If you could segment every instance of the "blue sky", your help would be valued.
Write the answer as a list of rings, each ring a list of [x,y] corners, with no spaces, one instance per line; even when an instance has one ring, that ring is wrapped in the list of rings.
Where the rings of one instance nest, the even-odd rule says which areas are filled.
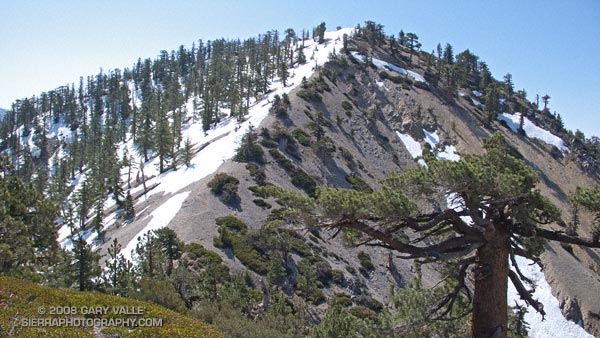
[[[425,50],[431,51],[439,42],[452,44],[456,53],[468,48],[487,62],[496,78],[501,78],[507,72],[512,73],[516,89],[526,88],[530,100],[537,94],[550,94],[550,109],[561,114],[568,128],[583,130],[587,136],[600,134],[600,65],[597,60],[600,53],[600,0],[560,1],[443,1],[439,0],[403,1],[314,1],[177,1],[173,3],[164,0],[128,1],[34,1],[2,1],[0,10],[0,107],[8,108],[15,99],[33,95],[69,83],[77,83],[80,76],[96,74],[100,68],[107,69],[130,67],[139,57],[154,57],[162,50],[171,50],[182,44],[188,46],[197,39],[244,38],[273,29],[277,30],[311,28],[324,20],[330,30],[337,26],[352,27],[368,19],[383,24],[387,33],[414,32],[418,34]]]

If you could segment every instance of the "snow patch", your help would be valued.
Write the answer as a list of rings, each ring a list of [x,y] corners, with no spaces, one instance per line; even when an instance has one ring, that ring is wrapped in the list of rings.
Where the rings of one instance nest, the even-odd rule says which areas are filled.
[[[476,90],[472,90],[472,94],[479,98],[480,97],[484,95],[480,92]]]
[[[392,71],[396,72],[402,75],[406,75],[412,78],[416,81],[422,82],[426,82],[423,76],[415,72],[405,69],[384,61],[376,58],[372,58],[372,62],[376,67],[388,69]],[[357,60],[364,62],[366,57],[359,52],[353,51],[349,53]]]
[[[538,139],[548,144],[556,146],[560,150],[564,153],[568,153],[569,151],[563,140],[559,137],[542,128],[539,127],[526,117],[523,117],[523,128],[527,137],[534,138]],[[514,132],[517,133],[519,129],[521,113],[510,114],[508,113],[498,114],[497,120],[501,121],[505,121],[510,129]]]
[[[408,134],[404,134],[396,131],[396,133],[403,143],[413,159],[414,159],[419,158],[417,163],[424,167],[428,167],[424,160],[418,157],[422,157],[422,151],[421,144],[413,138]]]
[[[484,106],[481,102],[477,100],[472,98],[471,100],[474,105],[481,108],[484,108]]]
[[[437,152],[435,151],[438,146],[440,142],[439,136],[437,133],[437,131],[429,132],[427,130],[423,129],[425,136],[425,141],[429,144],[436,154],[436,158],[439,160],[458,161],[460,160],[460,156],[456,153],[456,149],[454,145],[445,146]]]
[[[403,143],[412,157],[415,158],[422,156],[422,151],[421,144],[413,138],[410,135],[401,133],[397,131],[396,132],[396,133]]]
[[[533,338],[551,338],[555,337],[570,338],[594,338],[581,327],[575,323],[564,318],[559,305],[559,301],[552,295],[551,288],[539,266],[532,261],[524,257],[516,256],[516,260],[520,270],[525,276],[533,281],[536,286],[533,298],[538,300],[543,304],[546,317],[542,322],[542,316],[529,306],[524,319],[530,325],[529,336]],[[526,306],[525,302],[521,300],[514,286],[509,281],[508,290],[508,305],[514,305],[516,301],[519,305]]]
[[[160,229],[167,226],[176,215],[180,209],[183,203],[192,191],[187,191],[175,195],[154,210],[151,214],[152,218],[148,224],[143,229],[137,233],[131,241],[122,249],[121,254],[130,261],[132,258],[132,253],[136,248],[139,238],[148,232]]]
[[[385,88],[385,85],[383,81],[375,81],[376,85],[380,88],[382,88],[386,90],[386,91],[390,91],[389,90],[386,86]]]

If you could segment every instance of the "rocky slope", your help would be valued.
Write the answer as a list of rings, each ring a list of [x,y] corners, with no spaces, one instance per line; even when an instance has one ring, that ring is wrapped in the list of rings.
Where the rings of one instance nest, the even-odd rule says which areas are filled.
[[[330,62],[318,69],[305,85],[296,88],[288,94],[290,102],[284,113],[278,114],[273,110],[255,129],[265,151],[266,162],[263,166],[267,181],[287,189],[300,189],[291,182],[292,173],[282,167],[275,149],[294,165],[307,173],[319,186],[348,187],[365,182],[375,189],[379,180],[394,172],[417,165],[406,146],[396,132],[407,134],[424,145],[425,133],[436,131],[442,145],[455,147],[458,154],[479,153],[483,151],[481,140],[499,131],[541,176],[541,191],[563,210],[563,219],[570,219],[568,196],[578,186],[597,187],[598,181],[582,170],[576,157],[542,141],[517,133],[498,121],[486,124],[484,111],[478,106],[469,88],[458,88],[456,92],[448,93],[419,79],[425,72],[422,59],[414,58],[412,66],[398,55],[393,56],[388,48],[372,48],[358,38],[350,44],[349,49],[368,51],[376,59],[400,66],[413,72],[407,75],[410,81],[395,78],[399,73],[385,67],[369,66],[357,57],[337,52]],[[159,193],[147,198],[138,194],[136,219],[129,225],[109,228],[107,238],[117,237],[121,243],[129,243],[157,214],[153,212],[176,195],[186,191],[181,207],[168,224],[185,242],[197,242],[219,253],[235,272],[246,268],[230,251],[216,248],[212,240],[217,234],[216,218],[233,214],[254,229],[260,229],[278,204],[273,200],[265,200],[271,208],[255,201],[259,198],[249,188],[257,184],[245,164],[229,160],[222,163],[215,173],[226,173],[239,179],[239,203],[233,207],[225,204],[212,194],[207,186],[213,174],[171,193]],[[354,296],[368,296],[384,302],[388,298],[389,285],[401,286],[411,281],[414,275],[412,262],[398,259],[385,250],[370,248],[349,248],[343,245],[343,240],[326,231],[315,233],[297,229],[307,242],[321,248],[323,257],[334,269],[342,272],[346,282],[326,288],[325,293],[332,296],[336,291],[348,291]],[[588,332],[600,336],[600,278],[597,272],[600,261],[599,251],[551,244],[542,258],[546,276],[562,305],[567,318],[583,325]],[[365,274],[358,273],[362,263],[357,254],[361,250],[367,252],[374,264],[374,270]],[[589,215],[584,215],[578,234],[589,235],[591,221]],[[424,282],[427,286],[436,284],[435,268],[425,271]]]

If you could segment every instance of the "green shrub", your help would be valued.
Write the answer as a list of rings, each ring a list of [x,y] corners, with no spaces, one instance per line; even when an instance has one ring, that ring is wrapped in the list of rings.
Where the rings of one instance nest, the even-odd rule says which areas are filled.
[[[358,258],[362,267],[363,267],[368,271],[372,271],[375,269],[370,257],[367,253],[363,251],[359,251],[359,253],[357,255]]]
[[[364,306],[357,306],[350,308],[349,313],[358,318],[365,319],[369,319],[375,321],[377,320],[377,313],[368,308]]]
[[[416,87],[420,89],[427,90],[429,90],[429,85],[428,87],[427,83],[420,81],[414,81],[413,84]]]
[[[297,167],[288,159],[276,149],[270,149],[269,152],[275,160],[291,177],[291,181],[293,185],[303,190],[310,196],[315,196],[316,190],[317,185],[313,178],[301,169]]]
[[[265,184],[266,178],[266,174],[264,170],[253,164],[247,164],[246,167],[249,173],[254,179],[256,183],[260,186],[264,186]]]
[[[301,89],[297,92],[297,96],[307,101],[314,102],[319,102],[323,101],[321,96],[315,89],[311,87],[312,88]]]
[[[342,157],[348,164],[349,166],[354,160],[354,158],[351,152],[345,148],[341,146],[340,145],[339,149]]]
[[[219,226],[218,231],[219,235],[213,238],[213,243],[215,247],[224,248],[231,248],[233,253],[240,261],[245,266],[259,274],[264,275],[269,271],[269,259],[263,256],[250,242],[252,235],[248,233],[246,224],[240,220],[232,216],[227,216],[216,220]]]
[[[332,279],[334,283],[338,285],[342,285],[344,283],[345,279],[345,277],[343,271],[335,269],[333,270],[332,271]]]
[[[299,143],[304,146],[310,146],[311,144],[310,136],[301,129],[297,128],[292,131],[292,135],[298,142]]]
[[[324,285],[329,285],[332,279],[333,273],[332,274],[332,269],[329,263],[322,259],[320,259],[313,264],[315,268],[317,276],[317,279]]]
[[[269,152],[274,159],[278,164],[281,167],[289,173],[293,172],[296,168],[295,165],[276,149],[270,149]]]
[[[353,303],[350,297],[351,296],[346,293],[342,292],[336,292],[333,297],[329,298],[329,303],[331,306],[340,305],[344,307],[348,307],[352,306]]]
[[[311,177],[305,172],[301,169],[297,168],[292,174],[291,183],[295,186],[301,189],[306,192],[310,196],[316,196],[317,185],[313,178]]]
[[[243,264],[250,269],[261,275],[266,275],[269,271],[269,260],[262,255],[251,245],[247,242],[247,237],[238,235],[232,238],[232,249],[234,254],[240,261]]]
[[[264,200],[262,199],[254,199],[253,202],[258,206],[265,210],[271,209],[272,207],[273,206]]]
[[[325,79],[320,73],[318,77],[313,78],[313,79],[309,85],[309,87],[312,86],[320,93],[324,92],[325,91],[331,91],[331,89],[327,83],[326,84]]]
[[[212,193],[220,197],[223,202],[227,204],[235,202],[239,198],[237,194],[238,190],[239,180],[232,176],[228,175],[224,173],[219,173],[214,176],[212,180],[207,183],[207,185],[211,190]]]
[[[318,102],[322,101],[322,96],[319,94],[325,91],[331,91],[331,89],[325,81],[323,76],[320,75],[315,78],[309,82],[303,82],[301,89],[297,92],[297,96],[307,101]]]
[[[322,303],[325,299],[324,293],[320,290],[315,269],[313,267],[305,258],[298,263],[298,271],[300,275],[296,286],[296,293],[303,298],[311,302],[316,305]]]
[[[341,105],[343,109],[348,111],[353,109],[353,108],[352,104],[348,101],[342,101]]]
[[[243,138],[239,148],[237,150],[236,154],[233,159],[239,162],[255,162],[260,164],[264,163],[264,152],[260,145],[256,142],[256,138],[253,132],[249,131]]]
[[[382,303],[375,299],[371,297],[369,297],[365,300],[364,305],[367,307],[377,313],[379,313],[383,310],[384,306]]]
[[[272,149],[272,148],[276,148],[278,147],[278,143],[275,141],[271,139],[262,139],[260,142],[260,144],[267,148]]]
[[[358,176],[354,174],[348,174],[350,175],[346,175],[346,181],[352,185],[352,189],[362,192],[369,193],[373,192],[373,190],[363,179]]]
[[[224,227],[230,230],[243,233],[248,229],[248,227],[244,222],[237,218],[231,215],[227,215],[227,216],[215,219],[216,224],[220,227]]]
[[[269,111],[277,116],[277,117],[282,118],[287,117],[287,111],[289,107],[290,101],[289,102],[289,97],[285,96],[287,99],[287,103],[286,100],[282,100],[280,96],[279,95],[275,95],[274,97],[274,101]]]
[[[387,79],[397,84],[408,84],[408,80],[409,80],[406,76],[400,75],[393,75],[389,73],[386,71],[381,71],[379,74],[382,79]]]

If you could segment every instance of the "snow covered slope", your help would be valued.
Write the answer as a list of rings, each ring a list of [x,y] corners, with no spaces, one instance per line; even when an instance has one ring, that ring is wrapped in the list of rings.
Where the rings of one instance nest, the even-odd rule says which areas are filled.
[[[526,117],[523,117],[523,128],[527,136],[531,138],[535,138],[540,140],[548,144],[556,146],[559,149],[564,153],[570,152],[569,151],[568,147],[565,145],[563,140],[557,136],[544,129],[539,127]],[[505,121],[509,127],[513,132],[518,132],[519,127],[520,123],[520,113],[511,114],[507,113],[503,113],[498,115],[497,119],[500,121]]]
[[[372,63],[379,68],[384,68],[398,73],[402,75],[406,75],[411,77],[416,81],[422,82],[426,82],[423,76],[415,72],[405,69],[384,61],[380,60],[376,58],[372,58]],[[350,53],[354,58],[360,61],[365,61],[365,56],[355,51]]]
[[[189,138],[196,145],[205,145],[192,160],[190,167],[171,170],[159,175],[157,168],[158,159],[154,159],[144,164],[146,176],[157,175],[146,182],[147,186],[159,185],[144,197],[139,199],[138,204],[157,193],[172,194],[178,194],[154,210],[169,210],[173,208],[178,209],[185,200],[187,193],[178,193],[191,184],[200,180],[215,172],[223,162],[232,158],[242,139],[251,126],[257,127],[268,114],[275,96],[290,92],[301,83],[304,77],[308,78],[313,74],[317,67],[323,65],[329,58],[330,54],[339,52],[343,45],[343,34],[352,35],[355,29],[349,28],[325,33],[325,41],[322,45],[310,40],[305,41],[305,54],[309,59],[307,63],[290,69],[290,76],[287,81],[288,85],[284,87],[280,80],[275,80],[270,87],[270,91],[261,98],[253,103],[245,121],[239,123],[233,118],[226,119],[216,126],[204,133],[200,122],[191,122],[184,126],[184,132],[183,139]],[[150,224],[139,232],[124,248],[122,252],[126,257],[130,257],[131,250],[136,246],[138,237],[148,231],[167,226],[176,213],[155,213],[151,214]],[[132,147],[132,144],[126,144],[125,148]],[[133,193],[142,188],[138,187]],[[127,150],[132,153],[133,149]]]
[[[587,333],[584,329],[573,322],[566,319],[563,315],[559,305],[559,301],[552,294],[552,290],[539,266],[533,262],[523,257],[516,256],[516,260],[520,270],[525,276],[533,281],[535,285],[535,291],[532,297],[543,304],[546,314],[545,319],[538,313],[533,308],[529,307],[524,319],[529,324],[530,328],[528,332],[530,337],[535,338],[552,338],[556,337],[567,338],[591,338],[595,337]],[[513,305],[517,303],[522,306],[527,305],[520,298],[514,286],[509,281],[508,294],[508,304]]]

